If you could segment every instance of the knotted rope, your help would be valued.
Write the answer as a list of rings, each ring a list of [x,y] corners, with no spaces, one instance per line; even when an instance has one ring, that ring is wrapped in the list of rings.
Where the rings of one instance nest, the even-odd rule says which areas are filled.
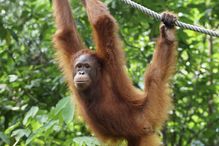
[[[207,29],[197,26],[196,26],[182,22],[181,22],[177,20],[176,22],[175,20],[175,25],[180,27],[183,28],[187,29],[192,30],[203,33],[213,36],[219,37],[219,32],[218,32],[211,30]],[[161,20],[161,15],[156,12],[149,9],[137,3],[130,0],[121,0],[124,2],[127,4],[128,4],[134,8],[135,8],[141,11],[146,14],[148,14],[148,15],[153,17],[158,20]]]

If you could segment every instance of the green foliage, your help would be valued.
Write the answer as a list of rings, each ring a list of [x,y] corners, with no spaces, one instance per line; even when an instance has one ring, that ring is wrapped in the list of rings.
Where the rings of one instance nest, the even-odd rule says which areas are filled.
[[[71,100],[67,87],[54,59],[54,51],[51,39],[55,30],[52,15],[51,0],[33,0],[29,1],[19,0],[0,0],[0,112],[0,145],[10,146],[11,145],[63,145],[90,146],[100,144],[88,131],[80,117],[75,115],[75,108]],[[178,34],[179,45],[178,48],[178,64],[176,74],[172,82],[174,109],[170,114],[170,119],[164,128],[162,137],[165,145],[172,146],[215,146],[219,145],[219,54],[219,38],[210,38],[209,36],[192,31],[179,29]],[[159,32],[159,23],[152,18],[144,15],[139,11],[132,8],[120,1],[110,0],[104,0],[111,12],[117,19],[121,29],[120,33],[124,43],[124,49],[126,53],[128,71],[130,76],[133,80],[134,85],[139,88],[143,88],[143,75],[145,68],[152,58],[156,38]],[[199,25],[211,29],[219,29],[219,1],[203,0],[166,0],[162,1],[156,0],[135,0],[139,3],[158,12],[169,10],[178,14],[180,20],[187,23]],[[72,0],[73,11],[79,31],[86,44],[91,48],[95,47],[90,36],[91,30],[85,12],[78,0]]]
[[[91,137],[84,136],[82,137],[78,137],[73,139],[75,143],[76,142],[78,144],[80,145],[78,146],[83,146],[83,144],[85,144],[89,146],[93,146],[100,145],[100,144],[95,138]]]

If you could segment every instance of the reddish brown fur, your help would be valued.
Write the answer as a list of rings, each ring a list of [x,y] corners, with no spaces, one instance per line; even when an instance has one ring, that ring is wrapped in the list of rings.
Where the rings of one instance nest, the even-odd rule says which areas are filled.
[[[103,140],[110,140],[127,139],[129,146],[155,146],[159,145],[159,139],[154,131],[161,127],[167,119],[169,111],[171,107],[171,98],[169,97],[168,84],[167,85],[169,78],[174,70],[176,53],[175,48],[175,40],[169,40],[167,32],[166,33],[163,26],[161,29],[161,34],[157,41],[157,45],[152,62],[145,74],[145,88],[144,92],[140,91],[134,87],[125,70],[124,55],[122,51],[122,45],[117,33],[118,29],[116,22],[103,3],[97,0],[84,0],[86,9],[93,29],[94,37],[94,41],[96,45],[96,52],[92,52],[86,49],[79,37],[73,19],[68,1],[69,0],[53,0],[55,18],[57,26],[57,31],[54,37],[54,41],[58,56],[59,62],[69,86],[70,89],[75,96],[76,94],[76,100],[83,117],[96,136]],[[95,57],[101,65],[101,79],[96,87],[93,87],[92,93],[89,93],[89,100],[84,100],[83,96],[87,96],[79,93],[74,86],[72,77],[74,59],[82,54],[89,54]],[[174,34],[175,29],[173,29],[169,32]]]

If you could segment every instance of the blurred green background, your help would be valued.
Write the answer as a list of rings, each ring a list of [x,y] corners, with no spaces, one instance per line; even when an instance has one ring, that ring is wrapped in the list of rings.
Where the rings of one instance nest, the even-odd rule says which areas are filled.
[[[0,145],[7,146],[11,145],[52,146],[61,146],[98,145],[98,142],[87,129],[80,117],[76,116],[74,104],[71,104],[70,95],[61,73],[54,58],[54,51],[51,40],[54,32],[54,21],[52,15],[52,8],[50,0],[0,0]],[[170,114],[170,119],[167,123],[162,132],[163,143],[167,146],[219,146],[219,38],[209,36],[192,31],[179,29],[177,34],[179,42],[177,71],[171,83],[173,91],[174,110]],[[124,42],[124,49],[126,53],[128,71],[134,85],[139,88],[143,88],[143,77],[144,69],[151,60],[155,44],[155,40],[159,33],[159,22],[126,5],[121,0],[104,0],[113,15],[117,20],[120,26],[120,35]],[[209,29],[215,29],[219,30],[219,0],[134,0],[137,2],[157,12],[168,10],[178,14],[180,20],[187,23],[199,25]],[[79,0],[72,0],[72,6],[78,29],[82,36],[88,46],[93,47],[91,36],[91,29],[84,10]]]

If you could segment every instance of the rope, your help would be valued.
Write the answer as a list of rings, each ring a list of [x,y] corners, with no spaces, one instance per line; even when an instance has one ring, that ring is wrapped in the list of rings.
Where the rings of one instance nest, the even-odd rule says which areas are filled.
[[[181,22],[177,20],[176,22],[175,20],[175,25],[180,27],[183,28],[187,29],[192,30],[203,33],[213,36],[219,37],[219,32],[214,31],[212,30],[206,29],[201,27],[188,24],[187,24],[183,22]],[[146,14],[148,14],[148,15],[153,17],[158,20],[161,20],[161,15],[156,12],[149,9],[137,3],[132,1],[133,0],[121,0],[124,2],[127,4],[128,4],[134,8],[135,8],[141,11]]]

